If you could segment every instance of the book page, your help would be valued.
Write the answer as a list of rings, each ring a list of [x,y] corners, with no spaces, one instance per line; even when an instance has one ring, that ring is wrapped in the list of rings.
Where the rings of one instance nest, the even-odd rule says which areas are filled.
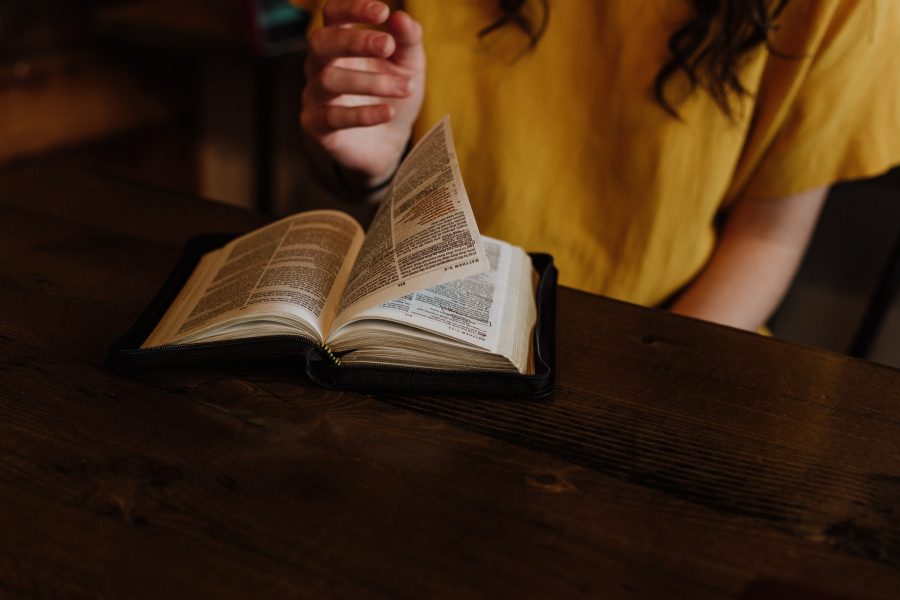
[[[362,311],[333,334],[332,348],[336,351],[349,350],[361,345],[363,339],[375,340],[384,332],[392,331],[391,327],[375,320],[392,322],[410,326],[509,358],[519,370],[525,372],[531,333],[535,320],[532,280],[533,269],[529,258],[520,248],[486,237],[483,240],[491,271],[443,283]],[[448,341],[445,352],[452,352],[453,344]]]
[[[338,310],[337,325],[358,312],[416,291],[453,280],[488,271],[488,262],[462,180],[453,146],[449,120],[446,116],[420,141],[400,166],[387,194],[368,231]]]
[[[234,240],[220,249],[205,256],[184,289],[142,347],[223,338],[245,337],[258,334],[298,333],[298,325],[320,341],[336,310],[339,299],[364,236],[360,225],[346,214],[327,209],[298,214],[278,221]]]
[[[359,312],[351,322],[367,319],[381,319],[416,325],[444,336],[475,345],[490,351],[496,351],[499,334],[500,316],[507,292],[506,280],[509,272],[511,259],[511,246],[485,237],[483,241],[490,267],[488,272],[443,283]],[[339,338],[340,330],[333,335]]]

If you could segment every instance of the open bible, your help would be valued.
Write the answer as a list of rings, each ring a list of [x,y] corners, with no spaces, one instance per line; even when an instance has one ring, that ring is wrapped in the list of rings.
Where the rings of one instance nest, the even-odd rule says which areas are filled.
[[[144,350],[278,336],[303,336],[322,348],[337,365],[386,365],[432,369],[533,373],[533,335],[536,319],[535,288],[537,280],[531,258],[520,248],[480,235],[461,179],[447,117],[442,120],[415,146],[399,168],[367,232],[351,217],[338,211],[316,210],[291,216],[237,238],[203,256],[141,346]]]

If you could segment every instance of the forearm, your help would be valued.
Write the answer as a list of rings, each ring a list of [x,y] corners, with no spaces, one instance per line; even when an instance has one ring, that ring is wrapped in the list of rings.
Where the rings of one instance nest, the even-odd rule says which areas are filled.
[[[746,200],[737,204],[729,216],[714,253],[703,271],[681,295],[672,306],[672,312],[748,330],[756,330],[765,323],[779,305],[793,278],[804,254],[827,193],[827,187],[787,197],[769,200]]]

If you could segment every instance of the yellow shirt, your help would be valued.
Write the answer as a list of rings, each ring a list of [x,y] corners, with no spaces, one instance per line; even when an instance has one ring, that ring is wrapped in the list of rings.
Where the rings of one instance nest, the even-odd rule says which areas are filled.
[[[716,240],[716,218],[727,203],[744,196],[777,198],[846,179],[873,176],[900,162],[900,0],[792,0],[781,17],[772,47],[795,58],[778,58],[763,48],[751,54],[739,74],[752,97],[734,100],[735,120],[727,118],[704,90],[689,94],[685,76],[677,74],[666,89],[683,120],[672,118],[653,100],[652,80],[669,55],[667,43],[672,32],[690,16],[690,2],[650,0],[550,0],[549,26],[533,51],[522,53],[527,36],[511,24],[481,39],[476,33],[499,16],[492,0],[406,0],[406,9],[423,24],[427,63],[425,102],[415,132],[419,136],[443,115],[450,113],[463,176],[481,232],[525,247],[554,254],[563,285],[646,305],[659,304],[692,280],[710,256]],[[540,2],[530,1],[528,11],[540,11]]]

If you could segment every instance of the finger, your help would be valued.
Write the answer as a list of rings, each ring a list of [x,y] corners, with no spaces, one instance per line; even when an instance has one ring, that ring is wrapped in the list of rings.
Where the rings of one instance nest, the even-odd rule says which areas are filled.
[[[320,135],[325,135],[343,129],[372,126],[388,122],[393,116],[393,110],[390,106],[383,104],[348,107],[344,106],[330,105],[303,111],[301,115],[301,122],[304,129],[309,132]]]
[[[322,68],[313,82],[312,91],[320,98],[327,98],[344,94],[363,95],[394,98],[400,98],[408,96],[411,92],[412,84],[408,78],[404,76],[342,68],[333,65]]]
[[[359,56],[363,57],[386,58],[394,52],[396,45],[392,36],[386,33],[377,31],[335,27],[325,27],[317,30],[312,33],[309,40],[309,48],[310,56],[319,61],[326,61],[334,58]]]
[[[323,9],[323,21],[325,26],[341,25],[354,23],[369,24],[381,24],[387,19],[390,13],[389,7],[384,2],[369,0],[330,0]]]
[[[402,11],[396,11],[389,16],[388,23],[388,29],[394,40],[396,48],[391,56],[392,61],[401,66],[413,69],[423,69],[425,64],[425,56],[422,41],[422,26],[407,13]]]

